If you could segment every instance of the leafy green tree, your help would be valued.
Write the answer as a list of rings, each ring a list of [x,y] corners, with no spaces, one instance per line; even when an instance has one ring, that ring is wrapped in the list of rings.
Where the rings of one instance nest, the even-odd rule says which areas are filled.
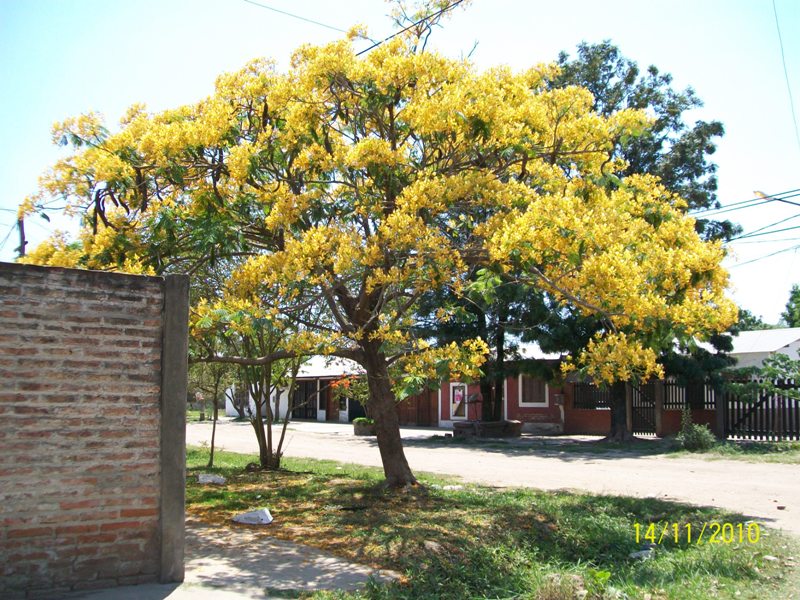
[[[685,122],[686,113],[703,105],[693,89],[677,90],[672,87],[672,76],[651,65],[642,73],[636,62],[623,56],[618,48],[608,40],[597,44],[580,43],[574,59],[563,51],[557,59],[562,70],[554,86],[577,85],[587,88],[594,96],[594,107],[600,114],[607,115],[626,108],[644,109],[654,116],[654,123],[640,136],[620,136],[614,150],[629,164],[622,174],[645,173],[657,175],[666,187],[687,201],[689,210],[718,208],[716,166],[709,158],[715,151],[718,138],[724,135],[724,126],[718,121],[698,121],[690,125]],[[728,239],[742,231],[739,226],[728,221],[716,221],[699,218],[696,223],[698,231],[707,239]]]
[[[735,327],[737,331],[746,331],[765,330],[774,328],[774,326],[764,322],[761,316],[757,315],[747,309],[739,308],[739,318]]]
[[[796,284],[792,286],[785,310],[781,315],[781,319],[785,322],[788,327],[800,327],[800,285]]]
[[[212,431],[210,443],[210,453],[207,467],[212,468],[214,464],[216,428],[219,416],[220,407],[224,408],[226,399],[225,392],[235,381],[235,369],[231,364],[212,362],[200,362],[190,365],[189,372],[189,388],[200,392],[205,399],[210,397],[212,404]]]
[[[622,55],[617,47],[607,41],[599,44],[580,43],[574,60],[562,52],[557,60],[561,71],[549,84],[554,88],[579,85],[593,93],[595,111],[607,116],[624,109],[640,109],[654,115],[654,121],[639,135],[620,135],[614,141],[612,156],[626,160],[626,167],[605,182],[611,190],[620,184],[621,178],[634,173],[656,174],[668,189],[685,199],[689,210],[717,207],[715,165],[710,159],[715,150],[716,140],[725,133],[721,123],[699,121],[690,126],[684,122],[685,112],[703,105],[691,88],[681,91],[671,88],[672,78],[651,65],[643,75],[637,64]],[[479,280],[481,271],[475,269],[470,275],[471,287],[464,296],[434,297],[422,306],[423,322],[428,324],[427,333],[445,341],[479,337],[493,350],[484,367],[481,382],[484,420],[500,419],[504,377],[518,373],[520,367],[534,373],[547,372],[547,367],[534,361],[518,362],[514,346],[517,339],[537,342],[546,351],[577,355],[604,326],[602,319],[565,308],[546,290],[536,286],[528,287],[496,272],[490,294]],[[673,352],[671,341],[663,344],[662,362],[670,375],[701,379],[730,364],[724,356],[711,354],[687,340],[680,352]],[[697,230],[707,239],[726,239],[739,232],[739,227],[727,221],[720,222],[700,219],[696,221]],[[615,405],[619,405],[612,421],[612,435],[625,437],[625,407],[618,385]],[[430,321],[440,303],[458,305],[457,319],[447,323]],[[731,344],[722,337],[714,337],[719,350],[723,350]]]

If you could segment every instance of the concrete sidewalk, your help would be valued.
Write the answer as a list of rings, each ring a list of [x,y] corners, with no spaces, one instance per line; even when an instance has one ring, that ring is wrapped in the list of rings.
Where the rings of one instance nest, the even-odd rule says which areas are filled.
[[[386,581],[399,577],[396,573],[376,570],[366,566],[352,563],[313,548],[269,537],[259,529],[243,526],[210,526],[193,520],[186,523],[186,578],[183,584],[130,586],[70,595],[69,599],[96,600],[172,600],[205,599],[224,600],[278,598],[296,598],[298,593],[319,590],[353,590],[364,586],[370,578]]]

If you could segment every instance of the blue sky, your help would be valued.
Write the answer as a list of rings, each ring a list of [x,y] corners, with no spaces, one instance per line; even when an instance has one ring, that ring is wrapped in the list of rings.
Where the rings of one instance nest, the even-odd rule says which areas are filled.
[[[65,151],[50,144],[51,123],[92,109],[103,114],[112,127],[130,104],[143,101],[152,111],[194,102],[210,94],[217,74],[237,69],[252,58],[267,55],[285,67],[292,50],[302,43],[322,43],[341,37],[340,33],[237,0],[0,0],[0,136],[9,149],[0,166],[0,244],[0,260],[12,260],[17,239],[12,227],[16,205],[36,188],[37,177]],[[800,145],[794,128],[771,0],[698,0],[529,2],[518,0],[474,0],[466,10],[458,10],[432,38],[432,48],[454,57],[468,53],[477,42],[472,58],[480,68],[502,63],[517,68],[554,60],[561,49],[573,53],[577,42],[611,40],[643,67],[651,63],[672,74],[677,87],[692,86],[706,105],[689,117],[722,120],[727,130],[713,159],[719,166],[719,197],[724,205],[752,198],[755,189],[770,194],[800,188]],[[742,306],[775,322],[786,303],[790,286],[800,278],[800,228],[732,244],[733,254],[726,262],[732,277],[732,297]],[[263,0],[264,4],[344,29],[358,22],[367,25],[372,38],[382,38],[392,32],[388,5],[381,1]],[[794,0],[775,0],[797,117],[800,110],[800,4]],[[785,227],[800,225],[800,206],[776,202],[727,214],[749,232],[786,218]],[[31,219],[26,222],[29,237],[34,243],[65,222]]]

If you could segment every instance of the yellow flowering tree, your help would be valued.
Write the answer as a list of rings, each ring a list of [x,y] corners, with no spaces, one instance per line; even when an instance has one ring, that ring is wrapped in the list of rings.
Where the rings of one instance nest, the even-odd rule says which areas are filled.
[[[423,295],[445,288],[460,294],[472,270],[484,266],[499,269],[609,321],[609,329],[577,360],[603,381],[658,371],[645,340],[667,320],[697,333],[727,327],[729,307],[722,294],[726,276],[719,268],[722,250],[691,235],[692,223],[677,208],[681,200],[668,195],[653,177],[631,177],[609,192],[608,182],[624,165],[610,154],[617,139],[641,132],[648,120],[640,111],[624,110],[605,117],[591,111],[592,95],[581,87],[552,88],[556,68],[542,65],[517,74],[504,66],[479,72],[470,63],[424,52],[413,30],[357,57],[348,41],[299,48],[285,74],[263,59],[218,79],[214,94],[198,104],[154,115],[135,106],[112,136],[93,115],[59,125],[55,135],[79,147],[73,156],[57,164],[43,180],[41,194],[26,203],[29,210],[40,210],[50,197],[66,199],[69,209],[85,215],[79,264],[159,272],[175,269],[192,272],[207,262],[234,256],[240,262],[226,284],[231,296],[287,323],[284,354],[324,353],[352,358],[365,369],[387,483],[396,487],[416,482],[402,451],[395,401],[399,380],[390,376],[390,368],[402,367],[407,381],[418,382],[449,372],[476,377],[488,349],[480,340],[435,347],[414,335],[417,304]]]

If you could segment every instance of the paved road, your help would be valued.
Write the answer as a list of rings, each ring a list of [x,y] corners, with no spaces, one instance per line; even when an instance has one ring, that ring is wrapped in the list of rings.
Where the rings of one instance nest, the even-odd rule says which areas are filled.
[[[546,456],[533,454],[522,445],[494,448],[435,446],[425,439],[444,430],[420,429],[402,429],[407,459],[413,470],[456,475],[467,481],[492,485],[581,490],[596,493],[651,497],[719,507],[744,514],[763,523],[800,535],[800,466],[794,465],[654,456],[634,458],[571,452],[548,452]],[[352,436],[352,425],[298,422],[290,425],[285,452],[286,456],[322,458],[373,466],[382,465],[375,439]],[[257,444],[250,424],[222,421],[218,424],[217,446],[236,452],[256,452]],[[197,445],[210,442],[211,425],[207,423],[190,423],[187,427],[187,443]]]

